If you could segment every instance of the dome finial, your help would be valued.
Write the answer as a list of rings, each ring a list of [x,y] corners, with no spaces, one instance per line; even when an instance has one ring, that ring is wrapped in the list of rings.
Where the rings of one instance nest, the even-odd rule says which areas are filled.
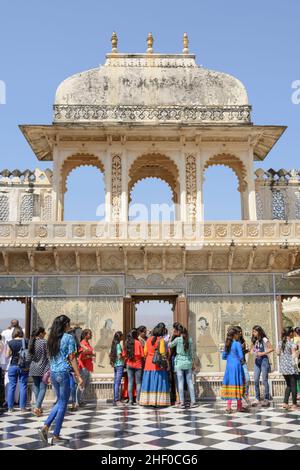
[[[183,36],[183,54],[189,54],[189,47],[188,49],[189,41],[188,34],[185,32]]]
[[[119,52],[118,51],[117,48],[118,42],[118,38],[116,32],[113,32],[112,34],[111,41],[112,47],[112,51],[110,52],[115,53]]]
[[[151,32],[148,34],[147,41],[147,53],[153,53],[153,43],[154,41],[152,33]]]

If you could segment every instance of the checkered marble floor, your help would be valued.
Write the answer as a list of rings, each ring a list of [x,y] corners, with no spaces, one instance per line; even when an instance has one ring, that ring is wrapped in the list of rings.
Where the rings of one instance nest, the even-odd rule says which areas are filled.
[[[136,408],[88,405],[77,412],[66,415],[62,431],[62,436],[71,440],[67,443],[59,446],[47,446],[39,440],[37,430],[43,422],[43,418],[38,418],[29,412],[21,414],[17,411],[11,415],[4,413],[0,415],[0,450],[18,450],[35,449],[51,450],[55,449],[66,450],[78,449],[93,450],[159,450],[163,449],[182,450],[199,450],[203,449],[230,450],[259,450],[263,449],[272,450],[300,450],[300,411],[287,412],[281,409],[279,404],[272,403],[269,408],[254,408],[246,413],[235,413],[231,415],[224,414],[225,404],[217,401],[217,403],[201,403],[198,408],[183,410],[172,407],[161,410],[149,409],[140,407]]]

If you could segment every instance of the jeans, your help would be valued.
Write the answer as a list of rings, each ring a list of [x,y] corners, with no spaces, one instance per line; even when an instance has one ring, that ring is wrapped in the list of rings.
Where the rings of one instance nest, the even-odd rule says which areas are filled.
[[[43,383],[42,379],[44,378],[40,376],[32,376],[33,382],[33,390],[35,397],[35,406],[37,409],[41,409],[44,398],[46,393],[47,387],[47,385]]]
[[[120,400],[120,387],[122,379],[124,368],[124,366],[122,365],[114,368],[114,402],[116,402]]]
[[[128,388],[129,402],[132,403],[133,401],[133,392],[134,378],[136,383],[137,402],[139,402],[142,379],[142,373],[143,373],[142,369],[138,369],[129,367],[127,367],[128,381]]]
[[[245,363],[244,365],[243,363],[244,375],[245,373],[246,389],[245,396],[248,397],[249,397],[250,378],[250,376],[247,364]]]
[[[259,385],[260,379],[260,375],[262,375],[262,380],[264,388],[264,397],[265,401],[270,399],[269,390],[268,376],[270,368],[270,366],[269,361],[267,357],[263,357],[262,361],[256,362],[258,361],[255,361],[254,368],[254,377],[255,391],[256,399],[260,401],[260,390]]]
[[[19,399],[20,408],[23,409],[26,407],[27,395],[27,388],[28,376],[29,372],[23,370],[18,366],[9,366],[8,373],[8,377],[9,381],[8,388],[8,397],[7,395],[8,408],[11,409],[14,407],[14,400],[15,392],[17,385],[19,379],[20,386],[20,401]]]
[[[284,403],[288,405],[290,394],[292,394],[292,399],[293,405],[297,405],[297,380],[298,376],[299,375],[296,374],[292,375],[285,375],[283,376],[286,382],[286,387],[284,397]]]
[[[186,378],[186,380],[190,396],[191,402],[191,403],[195,403],[195,393],[192,376],[193,376],[192,369],[184,370],[180,370],[180,369],[176,371],[177,376],[179,393],[180,401],[182,403],[184,403],[184,378]]]
[[[91,380],[91,373],[85,368],[84,368],[80,370],[80,374],[83,380],[83,382],[82,386],[83,390],[79,387],[77,385],[76,398],[76,403],[77,405],[81,405],[83,400],[83,397],[86,391],[90,384]]]
[[[49,428],[55,419],[54,436],[59,437],[61,429],[65,415],[70,395],[70,372],[65,371],[63,372],[51,372],[51,381],[56,393],[57,397],[57,401],[44,424]]]
[[[76,404],[77,402],[77,384],[75,380],[74,375],[71,371],[69,374],[70,387],[70,391],[71,399],[72,404]]]

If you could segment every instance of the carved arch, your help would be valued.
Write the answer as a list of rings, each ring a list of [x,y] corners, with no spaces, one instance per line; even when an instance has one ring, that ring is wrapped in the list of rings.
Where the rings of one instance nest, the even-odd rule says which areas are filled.
[[[243,162],[239,158],[234,155],[227,153],[221,153],[223,154],[218,154],[211,157],[206,161],[203,169],[203,173],[205,173],[206,169],[211,166],[225,166],[230,168],[236,175],[238,179],[239,184],[238,189],[239,192],[244,192],[247,188],[247,170]]]
[[[104,174],[104,166],[101,160],[96,156],[92,154],[82,153],[78,153],[70,156],[65,159],[61,167],[60,173],[60,177],[61,191],[63,195],[67,190],[67,181],[68,177],[72,171],[82,166],[90,166],[98,168],[100,172]]]
[[[157,178],[167,183],[172,192],[173,198],[173,202],[176,203],[179,201],[179,171],[177,166],[171,158],[163,154],[157,153],[149,153],[138,157],[132,164],[129,171],[129,183],[128,187],[129,203],[131,199],[131,194],[134,187],[138,182],[146,178]]]

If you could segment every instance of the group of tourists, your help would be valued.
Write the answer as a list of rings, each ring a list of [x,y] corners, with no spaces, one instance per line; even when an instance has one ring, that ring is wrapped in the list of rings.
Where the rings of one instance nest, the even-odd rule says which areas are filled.
[[[76,329],[70,327],[70,319],[64,315],[55,318],[49,333],[48,340],[45,339],[46,333],[44,328],[40,327],[33,331],[30,340],[24,338],[24,331],[16,320],[12,321],[10,327],[1,334],[2,353],[8,360],[6,375],[8,379],[5,396],[8,412],[13,414],[17,386],[19,386],[19,404],[21,412],[31,411],[26,408],[28,378],[32,378],[33,392],[35,400],[32,411],[36,416],[40,416],[44,413],[42,406],[48,384],[51,383],[56,395],[56,400],[44,426],[40,431],[40,437],[48,442],[47,431],[54,420],[55,424],[52,440],[52,445],[61,441],[60,432],[70,397],[72,402],[70,410],[74,411],[83,404],[84,394],[88,388],[93,370],[93,360],[95,354],[90,343],[93,334],[90,329],[83,329],[80,340],[76,335]]]
[[[130,330],[122,347],[123,333],[119,331],[115,333],[112,344],[110,354],[111,364],[114,368],[114,403],[118,406],[122,405],[121,381],[124,374],[128,376],[128,402],[131,407],[136,405],[158,407],[164,407],[175,404],[183,408],[187,406],[193,407],[197,406],[192,376],[194,367],[193,362],[193,343],[186,328],[179,323],[174,323],[172,337],[170,337],[164,323],[159,323],[152,331],[148,338],[146,335],[147,331],[145,326]],[[185,401],[184,384],[186,383],[189,393],[189,400]]]
[[[17,320],[13,320],[9,328],[3,331],[0,340],[0,353],[2,364],[4,355],[7,361],[6,368],[7,383],[6,398],[8,413],[14,413],[14,401],[19,401],[21,412],[28,411],[26,407],[28,377],[32,380],[34,399],[33,413],[37,416],[43,415],[43,402],[48,384],[51,383],[56,395],[56,400],[39,433],[41,439],[47,443],[50,426],[54,423],[52,444],[64,442],[60,434],[66,411],[71,398],[71,411],[84,405],[84,394],[89,387],[94,360],[96,355],[91,345],[92,333],[90,329],[82,330],[79,338],[77,328],[71,328],[70,319],[63,314],[54,319],[47,341],[45,328],[41,327],[34,330],[29,341],[24,336],[24,332]],[[165,324],[160,322],[149,334],[145,326],[131,329],[124,339],[122,331],[117,331],[114,335],[109,354],[111,365],[114,369],[114,405],[122,406],[165,407],[173,405],[182,409],[197,407],[193,376],[195,368],[193,341],[184,325],[177,322],[173,326],[173,332],[169,334]],[[228,329],[224,346],[221,350],[222,358],[227,363],[220,394],[222,399],[227,401],[226,413],[233,413],[232,401],[236,401],[238,413],[245,411],[251,406],[268,406],[270,398],[269,382],[270,362],[269,356],[275,350],[261,326],[255,325],[252,330],[251,344],[247,345],[241,327],[237,326]],[[286,410],[290,409],[289,400],[292,395],[292,409],[298,409],[297,402],[300,392],[299,369],[300,341],[300,327],[294,328],[289,327],[284,329],[277,350],[280,371],[286,382],[283,405]],[[255,400],[251,403],[249,395],[250,378],[246,358],[249,354],[254,356],[254,372]],[[262,398],[260,390],[260,378],[262,378],[264,393]],[[19,386],[19,398],[16,400],[16,390]]]
[[[227,401],[227,412],[232,413],[232,402],[234,399],[237,403],[237,411],[246,411],[250,405],[255,406],[269,406],[270,395],[269,384],[270,361],[269,356],[274,350],[273,346],[261,326],[255,325],[252,331],[252,338],[249,350],[244,338],[242,329],[238,326],[228,328],[224,349],[222,353],[222,359],[227,361],[221,392],[221,398]],[[290,410],[289,399],[292,395],[292,404],[291,408],[294,410],[300,409],[296,402],[300,397],[300,377],[299,373],[300,365],[300,327],[294,328],[288,327],[283,329],[280,341],[276,352],[279,357],[279,370],[285,379],[286,385],[283,403],[283,409]],[[251,403],[249,397],[249,392],[250,378],[246,358],[247,353],[253,354],[255,358],[254,369],[255,401]],[[260,390],[260,376],[261,376],[264,389],[264,397],[262,400]],[[243,398],[247,405],[245,408],[242,404]]]

